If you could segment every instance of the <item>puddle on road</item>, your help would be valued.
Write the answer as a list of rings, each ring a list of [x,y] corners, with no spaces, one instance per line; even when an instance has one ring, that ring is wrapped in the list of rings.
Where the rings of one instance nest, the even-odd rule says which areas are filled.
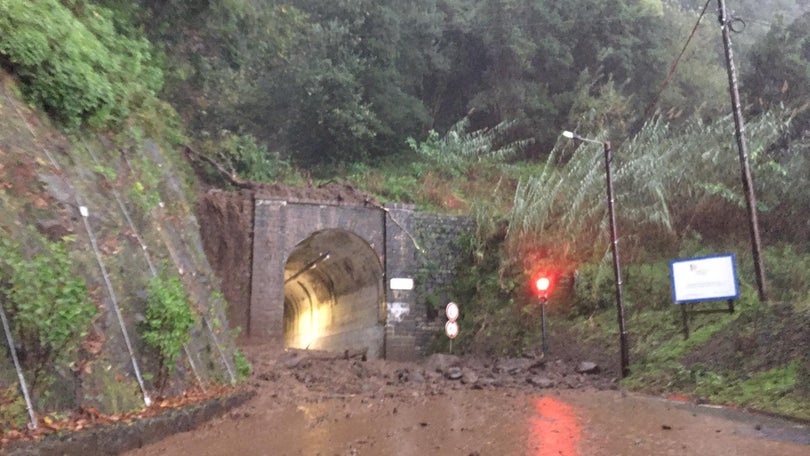
[[[417,395],[378,398],[350,397],[305,403],[297,406],[276,407],[255,400],[223,418],[215,420],[190,433],[179,434],[126,455],[132,456],[183,455],[300,455],[304,456],[363,455],[400,455],[404,456],[443,455],[524,455],[527,450],[529,418],[535,413],[532,404],[524,395],[507,391],[465,390],[447,390],[445,394],[435,396]]]
[[[501,390],[448,389],[437,395],[428,395],[418,392],[380,397],[345,396],[305,402],[296,406],[280,404],[270,396],[260,396],[242,407],[189,433],[180,434],[128,454],[132,456],[181,455],[288,455],[292,456],[395,455],[400,456],[449,455],[609,456],[736,454],[740,456],[755,455],[807,456],[808,446],[765,439],[748,431],[756,429],[757,423],[732,420],[671,402],[611,391],[550,391],[544,395]]]

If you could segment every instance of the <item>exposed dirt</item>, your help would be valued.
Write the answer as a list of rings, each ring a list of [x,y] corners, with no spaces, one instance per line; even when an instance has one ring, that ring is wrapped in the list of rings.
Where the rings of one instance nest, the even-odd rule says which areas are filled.
[[[612,379],[598,372],[589,374],[576,372],[591,366],[554,359],[515,358],[487,360],[435,355],[417,364],[355,358],[322,352],[281,351],[253,342],[242,347],[256,368],[249,385],[258,393],[253,400],[189,433],[183,433],[127,454],[131,456],[166,455],[266,455],[386,455],[476,455],[493,454],[516,455],[639,455],[660,454],[695,455],[716,454],[797,456],[807,454],[810,438],[806,427],[750,415],[628,394],[619,390]]]
[[[335,204],[381,206],[380,202],[370,195],[363,192],[352,185],[330,181],[316,186],[311,184],[306,186],[291,186],[278,183],[269,184],[255,183],[251,184],[252,189],[258,196],[278,198],[278,199],[320,201]]]

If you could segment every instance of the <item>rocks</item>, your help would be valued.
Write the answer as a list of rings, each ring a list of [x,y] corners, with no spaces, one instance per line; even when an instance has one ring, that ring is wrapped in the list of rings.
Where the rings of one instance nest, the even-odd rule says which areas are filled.
[[[535,361],[527,358],[505,358],[497,361],[495,365],[495,370],[499,373],[504,373],[514,375],[526,372],[535,365]]]
[[[426,381],[425,376],[419,371],[415,371],[410,374],[410,380],[412,383],[419,384],[424,384]]]
[[[532,376],[527,379],[528,383],[542,389],[555,387],[555,382],[547,377],[536,376]]]
[[[458,367],[451,367],[447,369],[444,374],[446,379],[453,380],[458,380],[462,378],[463,376],[462,369]]]
[[[255,377],[258,382],[272,381],[281,387],[288,383],[288,390],[308,391],[316,397],[328,391],[341,397],[360,395],[374,397],[419,397],[441,396],[452,390],[505,388],[529,391],[552,389],[577,389],[582,388],[615,389],[616,385],[608,375],[604,375],[597,363],[553,358],[522,357],[494,358],[468,357],[439,353],[431,355],[420,362],[404,362],[380,360],[363,361],[332,356],[321,352],[288,350],[279,353],[275,359],[256,367]]]
[[[284,367],[288,369],[292,369],[298,367],[303,359],[303,357],[299,356],[296,355],[298,354],[292,354],[292,355],[288,357],[284,360],[282,362]]]
[[[577,373],[584,374],[595,374],[600,371],[600,367],[596,363],[587,361],[583,361],[578,364],[575,370]]]
[[[440,353],[436,353],[427,358],[425,365],[426,369],[429,371],[444,373],[451,367],[458,367],[460,364],[460,359],[458,356]]]
[[[469,369],[463,369],[463,374],[461,378],[461,383],[467,385],[473,385],[478,382],[479,376],[473,371]]]

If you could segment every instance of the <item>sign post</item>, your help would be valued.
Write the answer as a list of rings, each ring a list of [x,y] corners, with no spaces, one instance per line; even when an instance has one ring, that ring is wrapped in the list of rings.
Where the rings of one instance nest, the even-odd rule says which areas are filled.
[[[671,283],[674,303],[682,305],[681,310],[685,340],[689,338],[688,313],[703,313],[734,312],[734,299],[739,298],[739,290],[736,275],[735,254],[725,254],[674,260],[670,261]],[[692,305],[698,302],[728,300],[728,309],[708,309],[687,311],[686,304]]]
[[[449,353],[452,354],[453,344],[453,339],[458,335],[459,331],[459,327],[457,321],[456,321],[459,316],[459,308],[457,304],[453,302],[449,302],[446,307],[446,315],[448,319],[445,325],[445,332],[449,339]]]

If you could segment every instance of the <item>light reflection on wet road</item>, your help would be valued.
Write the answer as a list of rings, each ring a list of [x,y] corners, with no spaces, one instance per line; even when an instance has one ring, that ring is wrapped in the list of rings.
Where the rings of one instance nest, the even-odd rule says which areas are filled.
[[[801,456],[810,455],[810,446],[774,439],[779,435],[808,435],[808,428],[757,417],[704,409],[689,405],[615,391],[545,390],[544,395],[505,390],[475,390],[460,388],[447,390],[435,395],[412,391],[407,394],[310,398],[298,405],[282,402],[277,394],[261,394],[240,408],[191,432],[181,434],[126,454],[130,456],[179,456],[270,455],[311,456],[376,455],[419,456],[427,455],[628,456],[671,455]]]
[[[529,418],[529,443],[528,454],[535,456],[557,455],[562,456],[576,456],[580,454],[578,449],[580,442],[580,426],[574,409],[568,404],[552,397],[533,398],[535,415]]]

